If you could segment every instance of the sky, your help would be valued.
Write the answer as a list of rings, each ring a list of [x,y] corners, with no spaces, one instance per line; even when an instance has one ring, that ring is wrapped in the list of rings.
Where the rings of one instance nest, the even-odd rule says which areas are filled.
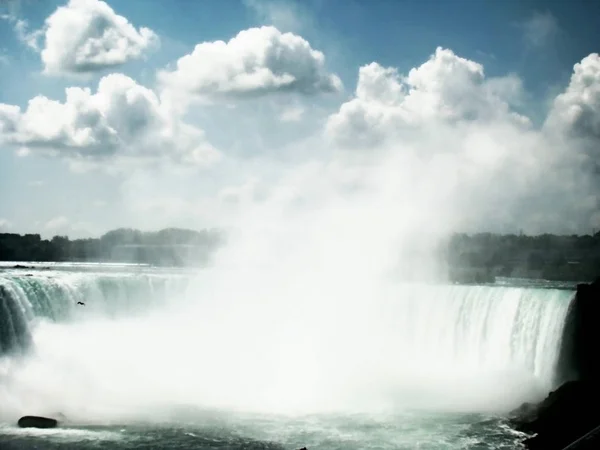
[[[296,224],[299,233],[311,226],[332,238],[340,232],[392,235],[393,230],[589,233],[600,228],[599,158],[600,138],[600,59],[598,55],[600,4],[591,1],[391,0],[110,0],[0,0],[0,231],[77,237],[96,236],[120,226],[151,230],[172,226],[194,228],[241,227],[267,223]]]

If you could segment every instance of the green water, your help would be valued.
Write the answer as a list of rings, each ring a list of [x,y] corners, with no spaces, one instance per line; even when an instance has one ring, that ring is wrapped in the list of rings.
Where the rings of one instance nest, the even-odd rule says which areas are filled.
[[[381,449],[430,450],[489,449],[506,450],[519,448],[518,442],[524,436],[508,428],[501,418],[469,414],[439,414],[422,412],[380,416],[360,415],[334,416],[330,415],[290,417],[258,415],[226,415],[222,413],[200,414],[196,417],[179,418],[176,424],[158,423],[151,425],[114,425],[79,427],[75,426],[51,430],[27,430],[6,426],[0,427],[0,437],[3,450],[31,449],[35,448],[52,450],[121,449],[296,449],[306,446],[309,450],[322,449]]]

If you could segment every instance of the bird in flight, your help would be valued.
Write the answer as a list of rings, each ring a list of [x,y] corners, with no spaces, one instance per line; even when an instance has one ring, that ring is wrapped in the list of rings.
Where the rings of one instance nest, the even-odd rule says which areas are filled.
[[[78,300],[77,305],[84,305],[86,304],[80,301],[79,302]]]

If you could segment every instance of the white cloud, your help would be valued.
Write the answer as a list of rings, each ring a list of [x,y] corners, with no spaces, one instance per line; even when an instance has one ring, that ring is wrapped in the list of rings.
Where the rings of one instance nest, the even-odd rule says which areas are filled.
[[[530,19],[525,22],[522,26],[524,34],[524,38],[527,44],[534,47],[540,47],[544,45],[560,30],[557,19],[548,11],[543,13],[535,12]]]
[[[584,198],[588,197],[596,212],[592,219],[592,227],[597,228],[600,224],[597,211],[600,211],[600,81],[600,57],[596,52],[584,58],[579,63],[575,64],[572,76],[569,84],[565,91],[556,97],[544,126],[544,132],[556,142],[560,142],[562,150],[562,159],[571,165],[580,169],[577,173],[574,169],[574,175],[578,177],[577,184],[587,183],[591,192],[590,196],[583,196],[577,201],[582,202]]]
[[[28,25],[27,21],[23,20],[18,20],[15,24],[15,30],[17,34],[18,39],[27,46],[35,51],[39,51],[39,41],[43,35],[43,31],[41,30],[28,31]]]
[[[171,90],[201,96],[257,96],[280,92],[294,92],[304,94],[311,94],[336,92],[342,89],[342,83],[336,75],[328,73],[325,68],[325,57],[322,52],[313,49],[305,39],[292,33],[281,33],[276,27],[265,27],[243,30],[228,42],[220,41],[202,43],[197,45],[192,53],[184,56],[177,61],[177,68],[172,71],[159,71],[159,78],[165,87]]]
[[[354,98],[342,105],[339,111],[330,117],[327,128],[330,137],[342,145],[361,146],[371,146],[397,134],[436,121],[448,123],[457,123],[463,121],[488,121],[503,117],[528,126],[528,119],[510,110],[510,104],[518,101],[521,90],[520,80],[513,76],[497,79],[486,80],[481,64],[457,56],[451,50],[438,48],[426,63],[411,70],[404,78],[393,68],[385,68],[374,62],[361,68]]]
[[[0,142],[31,151],[41,151],[47,154],[66,157],[81,161],[105,161],[109,158],[139,163],[143,160],[153,160],[165,158],[187,165],[206,166],[218,159],[218,153],[206,140],[201,130],[183,122],[169,113],[153,91],[137,84],[133,79],[121,74],[112,74],[101,78],[95,95],[89,88],[70,87],[66,89],[66,99],[64,103],[39,96],[31,99],[24,111],[15,105],[0,104]]]
[[[16,129],[20,114],[20,110],[18,106],[4,104],[0,103],[0,135],[5,134],[3,135],[14,133]]]
[[[557,96],[555,100],[546,125],[550,128],[559,128],[578,138],[591,138],[596,140],[597,145],[600,141],[600,57],[596,52],[584,58],[581,62],[575,64],[570,83],[565,92]]]
[[[592,165],[581,164],[583,153],[588,149],[579,142],[582,136],[600,137],[600,87],[598,55],[591,55],[576,66],[571,83],[563,95],[558,97],[545,128],[534,128],[529,119],[516,111],[524,97],[520,80],[513,75],[486,79],[482,65],[457,56],[452,51],[439,48],[427,62],[402,76],[393,68],[385,68],[375,63],[360,68],[355,96],[329,117],[326,129],[327,136],[337,144],[338,156],[361,174],[372,174],[358,177],[357,189],[378,187],[381,195],[396,197],[381,208],[397,208],[402,212],[397,227],[408,222],[450,230],[477,230],[514,231],[519,227],[529,232],[587,232],[593,224],[600,202]],[[561,128],[575,132],[560,133]]]
[[[123,64],[131,60],[141,58],[146,51],[159,43],[158,36],[151,30],[142,26],[138,31],[125,17],[119,15],[106,3],[100,0],[70,0],[66,6],[61,6],[47,18],[43,29],[44,45],[41,54],[45,73],[49,74],[80,73],[93,72]]]

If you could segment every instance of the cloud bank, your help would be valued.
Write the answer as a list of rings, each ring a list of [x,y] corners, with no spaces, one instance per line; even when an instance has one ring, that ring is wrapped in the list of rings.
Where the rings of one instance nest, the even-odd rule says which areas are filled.
[[[239,221],[245,229],[225,260],[240,262],[240,255],[251,255],[246,264],[263,265],[275,260],[278,270],[288,262],[291,273],[315,269],[330,273],[365,275],[371,271],[384,272],[399,264],[407,271],[430,270],[435,263],[436,244],[450,232],[460,231],[588,233],[600,223],[597,173],[585,162],[589,149],[578,126],[594,137],[598,117],[593,94],[600,84],[594,77],[594,55],[575,66],[572,82],[556,101],[547,119],[561,122],[555,126],[536,125],[518,109],[526,97],[520,79],[514,75],[486,78],[483,66],[440,47],[423,64],[403,74],[374,62],[360,68],[355,95],[328,116],[321,140],[310,144],[321,149],[323,157],[280,168],[280,177],[268,186],[264,199],[247,206]]]
[[[520,80],[516,76],[486,80],[482,65],[458,56],[448,49],[437,48],[435,53],[427,62],[411,70],[407,76],[401,77],[395,68],[385,68],[375,62],[360,68],[355,96],[352,100],[343,104],[338,112],[331,116],[327,125],[330,136],[341,145],[368,146],[382,144],[386,139],[401,138],[403,133],[436,123],[459,124],[466,121],[485,123],[506,120],[520,126],[529,126],[529,119],[511,110],[510,103],[518,99],[521,92]]]
[[[168,158],[180,163],[205,166],[217,160],[220,154],[205,140],[203,131],[182,121],[167,110],[153,91],[138,84],[132,79],[122,74],[110,74],[100,80],[96,93],[87,88],[72,87],[66,89],[64,103],[39,95],[30,100],[25,111],[14,105],[0,104],[0,142],[29,151],[39,151],[45,154],[78,160],[105,161],[111,158],[123,161],[134,158],[138,163],[152,159]]]
[[[300,35],[268,26],[245,29],[227,41],[199,42],[192,51],[156,73],[156,87],[144,87],[123,73],[112,73],[101,78],[96,90],[74,86],[66,89],[64,102],[38,95],[25,106],[0,104],[0,142],[25,154],[44,154],[101,166],[112,164],[132,169],[151,161],[169,161],[181,166],[211,168],[206,172],[211,184],[202,185],[189,173],[178,181],[183,187],[169,198],[172,175],[142,177],[152,184],[146,191],[137,183],[123,183],[136,186],[137,195],[124,194],[139,201],[143,192],[158,192],[162,182],[161,204],[186,205],[169,209],[174,224],[183,217],[190,226],[190,216],[213,217],[216,223],[265,225],[265,217],[294,234],[287,221],[293,216],[299,235],[313,229],[329,237],[313,236],[319,247],[340,238],[340,228],[348,229],[347,239],[370,241],[376,231],[382,253],[388,244],[420,233],[439,235],[452,231],[482,230],[508,232],[587,232],[600,225],[598,190],[597,145],[600,134],[600,58],[593,53],[575,65],[570,83],[554,101],[543,124],[536,124],[521,110],[528,97],[517,74],[488,77],[482,64],[440,46],[407,74],[374,61],[360,67],[353,95],[335,107],[335,96],[325,96],[343,91],[341,79],[326,63],[326,56]],[[100,0],[73,0],[46,19],[42,57],[47,73],[79,73],[113,67],[142,56],[157,38],[151,30],[135,27]],[[250,120],[277,123],[263,136],[251,135],[239,125]],[[281,99],[282,110],[261,108],[273,99]],[[265,149],[270,136],[277,136],[278,147]],[[291,130],[306,130],[301,139],[293,141]],[[223,136],[236,134],[236,151]],[[217,137],[218,146],[211,143],[203,130]],[[284,232],[280,242],[299,239]],[[260,196],[247,194],[260,185]],[[211,118],[200,127],[198,118]]]
[[[569,84],[566,90],[556,97],[548,118],[547,127],[556,127],[568,134],[570,138],[596,141],[596,144],[600,138],[600,57],[596,52],[584,58],[581,62],[575,64],[573,73]]]

